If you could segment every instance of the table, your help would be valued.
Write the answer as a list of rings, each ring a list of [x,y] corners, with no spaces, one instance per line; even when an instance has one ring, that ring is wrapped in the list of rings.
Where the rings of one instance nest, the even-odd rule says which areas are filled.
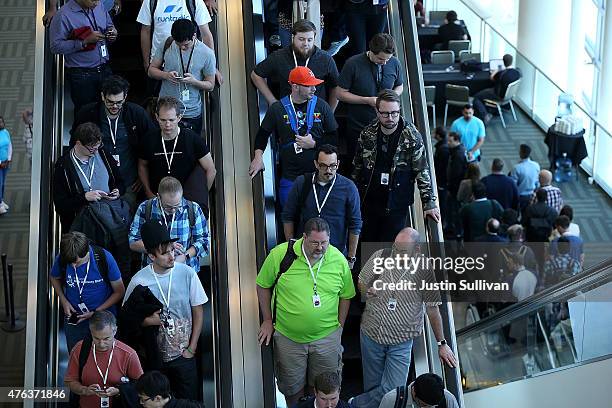
[[[420,26],[417,31],[418,31],[419,48],[422,50],[432,50],[434,47],[434,45],[441,42],[439,38],[438,31],[438,26]]]
[[[550,169],[554,171],[556,160],[562,157],[563,153],[567,153],[567,157],[571,159],[574,167],[578,166],[584,158],[588,156],[586,145],[584,139],[585,130],[583,130],[577,134],[569,135],[555,131],[554,125],[549,128],[545,138],[545,144],[549,147],[548,156],[550,163]]]
[[[447,71],[450,65],[444,64],[425,64],[422,66],[424,85],[436,85],[436,96],[435,101],[437,108],[444,108],[445,102],[445,88],[446,84],[451,84],[465,86],[469,87],[471,96],[484,89],[493,87],[493,83],[490,79],[490,73],[488,70],[488,63],[484,63],[480,66],[487,69],[484,71],[465,73],[460,71],[460,64],[452,64],[452,71]],[[468,78],[468,74],[474,74],[472,78]]]

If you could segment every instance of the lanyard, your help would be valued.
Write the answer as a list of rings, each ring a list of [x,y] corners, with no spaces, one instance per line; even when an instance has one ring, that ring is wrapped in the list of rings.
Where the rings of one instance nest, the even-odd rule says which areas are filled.
[[[297,59],[294,51],[292,50],[293,57],[295,65],[295,67],[298,67]],[[306,60],[305,65],[303,66],[307,67],[309,62],[310,57],[309,56]]]
[[[171,291],[172,281],[173,267],[170,271],[169,284],[168,286],[167,297],[165,296],[153,267],[153,265],[151,265],[151,271],[155,279],[161,295],[166,306],[167,306],[168,311],[169,313],[170,305],[170,301]]]
[[[312,267],[308,258],[305,252],[303,242],[302,245],[302,251],[304,256],[313,280],[313,290],[315,295],[317,295],[317,282],[318,274],[321,268],[324,258],[324,254],[323,256],[319,262],[319,264],[316,275],[314,273]]]
[[[103,385],[106,386],[109,370],[112,361],[114,350],[115,344],[114,340],[113,343],[106,370],[105,374],[103,375],[101,370],[98,364],[96,354],[96,347],[94,342],[93,345],[93,355],[95,364],[99,374],[103,382]]]
[[[88,261],[87,264],[86,269],[86,273],[82,283],[82,286],[79,282],[79,278],[77,272],[77,268],[75,265],[75,277],[77,286],[79,293],[79,297],[82,302],[82,293],[88,276],[90,265],[90,261]]]
[[[89,9],[82,9],[82,10],[86,16],[90,23],[94,31],[99,31],[99,30],[96,19],[94,10],[91,10],[92,18],[93,16],[93,21],[89,14]]]
[[[112,141],[114,149],[116,149],[116,141],[117,135],[118,121],[119,117],[118,115],[115,119],[114,130],[113,129],[111,120],[107,115],[107,118],[109,126],[109,131]]]
[[[321,205],[319,205],[319,201],[318,196],[316,191],[315,180],[315,174],[313,174],[312,182],[313,184],[313,191],[317,208],[319,217],[321,216],[322,210],[325,205],[328,198],[334,186],[337,176],[334,176],[334,178],[330,187],[330,188],[326,194]]]
[[[393,272],[394,268],[389,268],[388,271],[391,279],[391,283],[399,283],[404,276],[406,275],[407,269],[407,267],[404,271],[399,277],[397,281],[395,279],[393,275]],[[395,293],[396,292],[395,285],[394,287],[395,288],[391,291]],[[393,250],[391,254],[390,256],[393,256]]]
[[[177,45],[179,57],[179,59],[181,63],[182,72],[182,76],[189,72],[189,69],[195,47],[195,40],[193,46],[194,47],[192,47],[187,64],[187,68],[185,68],[184,62],[183,60],[182,53],[181,49]]]
[[[91,162],[91,168],[89,178],[87,176],[83,169],[81,167],[79,163],[79,161],[74,153],[74,150],[70,152],[74,163],[77,169],[82,175],[90,191],[92,190],[91,185],[93,177],[95,166],[95,156],[94,156],[89,159]],[[90,162],[88,160],[88,168]]]
[[[158,202],[162,217],[164,223],[169,231],[169,235],[175,220],[176,212],[176,210],[172,215],[172,217],[170,225],[168,225],[166,218],[166,216],[162,206],[161,200],[162,199],[158,197]]]
[[[171,172],[171,166],[172,164],[175,151],[179,137],[180,132],[180,128],[179,127],[177,135],[175,139],[172,151],[170,157],[170,159],[168,159],[168,155],[165,143],[165,141],[162,135],[162,145],[164,153],[164,157],[167,163],[168,169],[168,174],[172,173]]]
[[[296,129],[293,129],[296,134],[297,136],[300,128],[298,126],[298,118],[297,111],[293,102],[292,99],[291,95],[289,95],[289,99],[293,112],[294,112],[294,116],[296,120]],[[307,133],[306,135],[303,136],[307,136]],[[306,115],[308,113],[307,111]],[[307,118],[306,119],[307,121]]]

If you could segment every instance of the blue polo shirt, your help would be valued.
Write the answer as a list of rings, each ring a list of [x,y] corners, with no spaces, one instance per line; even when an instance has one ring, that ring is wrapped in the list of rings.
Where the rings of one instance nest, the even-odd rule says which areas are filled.
[[[453,122],[450,130],[459,134],[462,142],[468,153],[477,143],[479,138],[485,139],[485,127],[483,121],[477,117],[473,117],[467,122],[462,116]],[[480,155],[480,151],[478,148],[473,155],[474,159],[477,159]]]
[[[517,182],[518,190],[520,196],[529,196],[533,195],[535,189],[539,184],[539,179],[540,165],[529,158],[520,161],[510,173],[510,177]]]

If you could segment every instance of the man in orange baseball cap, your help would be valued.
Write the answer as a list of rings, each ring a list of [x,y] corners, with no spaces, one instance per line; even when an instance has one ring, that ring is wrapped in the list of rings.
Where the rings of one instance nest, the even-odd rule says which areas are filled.
[[[315,95],[317,86],[325,81],[315,77],[314,73],[308,68],[304,66],[298,66],[290,71],[288,81],[291,87],[291,93],[272,104],[266,113],[256,137],[254,158],[251,163],[249,173],[252,178],[260,171],[264,169],[263,154],[266,147],[271,133],[276,135],[280,152],[281,174],[279,197],[282,207],[285,203],[295,178],[306,173],[311,173],[315,171],[314,163],[316,147],[323,144],[337,145],[337,124],[332,110],[328,103]]]

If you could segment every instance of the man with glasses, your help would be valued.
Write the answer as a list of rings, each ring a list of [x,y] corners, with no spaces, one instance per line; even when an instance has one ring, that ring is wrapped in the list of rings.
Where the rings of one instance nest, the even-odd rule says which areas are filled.
[[[171,36],[163,47],[158,47],[149,66],[148,73],[151,78],[161,81],[161,89],[159,95],[174,97],[182,102],[181,125],[190,129],[200,136],[202,129],[202,117],[204,105],[201,91],[211,92],[215,85],[215,66],[216,62],[214,52],[203,43],[196,38],[195,27],[189,19],[178,19],[172,25]]]
[[[101,130],[94,124],[89,122],[78,125],[73,134],[74,146],[56,161],[54,166],[53,189],[53,201],[60,218],[62,230],[67,233],[79,211],[89,203],[104,200],[115,201],[125,192],[123,180],[113,157],[103,147]]]
[[[198,399],[198,376],[196,363],[194,359],[203,323],[204,314],[202,305],[207,302],[208,298],[195,270],[187,265],[176,261],[181,251],[177,252],[174,245],[177,239],[170,236],[167,226],[158,220],[150,220],[142,225],[140,232],[144,246],[151,263],[135,274],[127,288],[124,303],[130,296],[137,285],[148,287],[155,297],[163,304],[163,308],[144,319],[142,326],[159,326],[157,342],[162,361],[162,370],[170,380],[173,395],[179,398]]]
[[[281,207],[285,205],[290,190],[296,178],[308,172],[313,172],[315,159],[316,148],[323,144],[337,145],[337,125],[333,112],[328,103],[315,95],[317,85],[323,84],[323,80],[317,79],[314,74],[308,67],[298,66],[289,73],[289,82],[291,86],[291,94],[272,104],[266,113],[256,137],[254,157],[249,168],[249,175],[253,178],[259,171],[264,170],[263,153],[267,145],[270,134],[274,133],[277,139],[280,158],[280,181],[279,196]]]
[[[153,370],[145,373],[136,381],[135,386],[139,399],[140,405],[145,408],[204,408],[203,404],[199,402],[174,398],[171,394],[170,382],[166,376],[160,372]]]
[[[399,61],[394,55],[396,49],[393,37],[388,34],[382,33],[374,35],[369,44],[369,51],[355,55],[347,60],[340,74],[338,99],[346,104],[347,111],[346,148],[346,155],[344,173],[349,175],[358,137],[363,128],[376,118],[376,96],[382,89],[393,89],[399,96],[403,90],[403,78]]]
[[[160,183],[157,196],[145,201],[139,205],[130,229],[129,237],[130,249],[143,254],[143,267],[153,262],[146,254],[146,249],[140,234],[141,227],[151,219],[159,221],[168,228],[170,236],[178,240],[173,243],[176,255],[175,261],[189,265],[198,272],[200,268],[199,258],[207,255],[209,251],[208,231],[206,219],[201,208],[197,203],[189,201],[183,198],[183,189],[179,181],[172,177],[164,177]]]
[[[304,223],[314,217],[320,217],[326,220],[330,226],[330,243],[345,254],[351,268],[355,261],[356,251],[362,224],[361,218],[359,194],[353,181],[337,173],[339,165],[336,147],[329,145],[323,145],[318,148],[315,162],[316,172],[303,175],[297,178],[290,192],[282,214],[285,237],[288,240],[301,235]]]
[[[293,407],[304,394],[307,386],[310,394],[314,391],[315,379],[320,373],[332,371],[341,374],[342,368],[342,356],[341,333],[349,310],[350,300],[355,294],[351,272],[344,256],[339,250],[329,244],[330,230],[328,223],[323,218],[312,218],[306,222],[302,238],[279,245],[272,250],[264,262],[256,281],[259,304],[263,319],[259,334],[259,344],[268,346],[272,339],[278,388],[284,394],[288,407]]]
[[[409,386],[403,385],[390,391],[385,395],[378,408],[423,408],[427,407],[434,408],[459,408],[459,405],[454,395],[444,388],[444,384],[442,378],[435,374],[429,373],[418,376]]]
[[[137,153],[141,143],[145,142],[145,135],[156,127],[149,116],[142,107],[126,100],[130,84],[120,76],[111,76],[103,82],[100,96],[102,100],[85,105],[77,115],[73,124],[71,132],[72,135],[80,124],[88,122],[96,124],[102,132],[102,141],[111,154],[117,165],[126,187],[126,194],[122,197],[127,200],[132,208],[136,207],[137,202],[136,195],[143,189],[138,177],[138,162]]]
[[[401,116],[400,97],[392,90],[382,90],[376,100],[377,119],[363,129],[359,138],[352,177],[359,189],[361,195],[364,226],[361,236],[361,242],[391,242],[400,230],[406,226],[406,218],[414,199],[414,182],[418,184],[425,217],[429,216],[439,223],[440,217],[432,184],[423,139],[414,125]]]

